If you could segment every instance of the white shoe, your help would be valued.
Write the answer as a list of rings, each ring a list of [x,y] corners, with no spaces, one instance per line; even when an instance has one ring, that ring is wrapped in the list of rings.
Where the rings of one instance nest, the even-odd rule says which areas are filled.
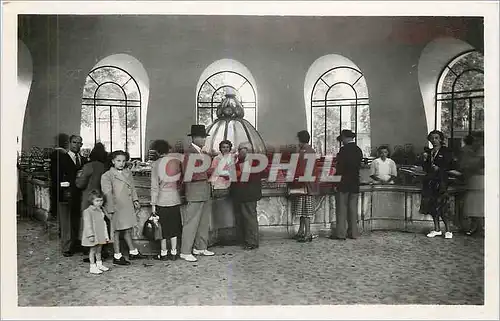
[[[201,250],[193,249],[193,254],[196,255],[210,256],[214,256],[216,254],[213,252],[209,251],[205,249],[206,250]]]
[[[92,274],[101,274],[102,272],[97,266],[96,264],[90,264],[90,268],[89,272]]]
[[[445,235],[445,239],[452,239],[453,235],[453,233],[451,232],[446,232]]]
[[[426,235],[428,236],[426,237],[432,238],[436,236],[440,236],[442,235],[442,231],[432,231]]]
[[[191,262],[196,262],[197,260],[198,259],[191,254],[182,254],[181,252],[180,257],[181,259]]]
[[[102,271],[108,271],[109,269],[109,268],[103,265],[102,262],[103,261],[97,261],[96,264],[97,268]]]

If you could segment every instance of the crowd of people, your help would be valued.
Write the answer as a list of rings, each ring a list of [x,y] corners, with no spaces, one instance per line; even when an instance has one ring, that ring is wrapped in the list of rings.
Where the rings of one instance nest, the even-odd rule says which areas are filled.
[[[190,155],[202,155],[207,135],[204,125],[192,125],[191,130],[191,143],[184,151],[184,160],[174,157],[169,143],[164,140],[154,141],[151,147],[159,157],[151,164],[151,219],[156,219],[161,227],[160,252],[154,257],[159,260],[183,260],[194,263],[198,256],[212,256],[216,254],[209,250],[209,221],[212,210],[212,199],[229,198],[233,205],[238,234],[245,249],[252,250],[259,247],[259,225],[257,217],[257,202],[262,198],[261,173],[250,173],[247,179],[241,179],[245,169],[256,165],[248,155],[253,146],[247,142],[241,143],[233,151],[233,143],[226,139],[219,144],[220,154],[213,158],[211,166],[205,171],[193,173],[192,180],[182,180]],[[83,259],[90,264],[89,273],[99,274],[109,270],[102,262],[110,254],[115,265],[129,265],[131,260],[145,258],[135,246],[132,237],[133,228],[137,223],[136,213],[141,208],[132,173],[127,166],[129,154],[119,149],[109,154],[102,143],[96,143],[88,159],[81,156],[82,137],[60,134],[57,147],[51,155],[51,183],[52,212],[59,222],[62,255],[69,257],[80,251],[89,256]],[[421,213],[431,215],[435,226],[427,237],[443,236],[439,223],[441,219],[445,226],[444,238],[451,239],[448,183],[450,175],[460,176],[467,184],[468,189],[464,199],[464,212],[472,218],[468,236],[481,230],[484,213],[484,154],[482,133],[474,133],[463,140],[465,144],[457,165],[450,149],[445,146],[445,138],[442,132],[434,130],[427,137],[433,147],[424,153],[419,164],[425,173],[422,189]],[[332,224],[331,239],[358,238],[358,203],[360,188],[360,171],[363,155],[355,141],[356,133],[343,129],[337,139],[342,145],[336,157],[336,174],[342,177],[336,188],[336,224]],[[318,181],[303,182],[298,178],[303,176],[308,167],[307,161],[316,157],[316,152],[310,145],[310,134],[304,130],[297,133],[298,162],[293,181],[288,189],[294,215],[301,218],[296,238],[297,242],[311,242],[313,238],[310,225],[314,214],[315,200],[320,191]],[[397,174],[396,163],[389,158],[389,147],[383,146],[378,149],[378,158],[372,162],[370,176],[375,184],[393,184]],[[128,248],[128,256],[121,253],[120,240],[122,236]],[[236,175],[236,180],[231,177],[233,170]],[[178,175],[181,179],[171,180]]]

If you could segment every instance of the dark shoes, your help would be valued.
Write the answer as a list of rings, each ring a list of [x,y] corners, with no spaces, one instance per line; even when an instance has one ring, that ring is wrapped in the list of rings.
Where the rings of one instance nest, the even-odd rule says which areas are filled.
[[[303,236],[297,239],[298,242],[303,243],[308,242],[312,242],[312,238],[313,239],[312,235],[308,235],[310,236]]]
[[[245,250],[253,250],[258,248],[260,246],[256,245],[246,244],[244,247]]]
[[[71,251],[65,251],[64,253],[63,251],[63,256],[66,257],[71,257],[75,254]]]
[[[146,256],[141,254],[139,251],[138,254],[134,255],[133,254],[129,254],[129,259],[132,260],[142,259],[146,258]]]
[[[122,256],[120,259],[113,258],[113,264],[118,265],[129,265],[132,263],[128,261]]]

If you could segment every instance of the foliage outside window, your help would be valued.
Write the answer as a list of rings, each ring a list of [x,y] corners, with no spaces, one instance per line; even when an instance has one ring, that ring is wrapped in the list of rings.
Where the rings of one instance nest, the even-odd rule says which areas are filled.
[[[312,143],[316,151],[322,155],[336,155],[340,148],[340,143],[335,140],[343,129],[349,129],[357,133],[356,141],[365,156],[369,156],[371,151],[370,122],[370,116],[368,95],[368,91],[365,78],[359,70],[351,67],[342,66],[330,69],[321,75],[316,82],[313,87],[311,98],[311,113]]]
[[[138,84],[130,74],[121,68],[110,66],[102,66],[91,71],[87,76],[83,92],[81,123],[81,135],[83,139],[83,148],[92,148],[97,141],[104,144],[108,151],[121,150],[127,151],[132,158],[142,158],[141,121],[141,96]]]
[[[214,122],[217,118],[216,113],[217,107],[222,101],[228,93],[236,94],[236,98],[243,104],[245,116],[243,117],[256,128],[256,96],[254,88],[247,78],[238,73],[231,71],[221,71],[212,75],[203,82],[198,93],[197,100],[197,120],[198,124],[202,124],[208,126]]]
[[[435,123],[435,128],[441,130],[450,140],[450,144],[454,148],[460,147],[459,141],[468,134],[474,131],[484,131],[484,59],[482,54],[476,51],[469,51],[458,56],[450,61],[444,69],[437,85],[436,96]]]

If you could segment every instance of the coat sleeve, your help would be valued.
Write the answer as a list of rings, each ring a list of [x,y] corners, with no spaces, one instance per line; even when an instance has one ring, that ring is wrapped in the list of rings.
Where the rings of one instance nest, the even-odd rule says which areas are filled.
[[[93,221],[89,209],[86,209],[83,213],[83,236],[86,237],[95,236],[95,231]]]
[[[132,174],[131,176],[130,174],[131,182],[130,182],[132,198],[134,202],[137,201],[139,201],[138,195],[136,190],[133,178]]]
[[[153,163],[151,170],[151,205],[156,205],[157,203],[158,196],[159,192],[159,188],[158,169],[158,161],[157,161]]]
[[[76,186],[80,189],[85,189],[87,186],[90,178],[92,174],[92,167],[89,163],[89,165],[84,165],[81,171],[78,172],[77,175],[75,182]]]
[[[105,198],[105,206],[108,213],[114,213],[115,211],[115,207],[113,195],[112,181],[108,171],[102,175],[101,180],[101,188]]]

